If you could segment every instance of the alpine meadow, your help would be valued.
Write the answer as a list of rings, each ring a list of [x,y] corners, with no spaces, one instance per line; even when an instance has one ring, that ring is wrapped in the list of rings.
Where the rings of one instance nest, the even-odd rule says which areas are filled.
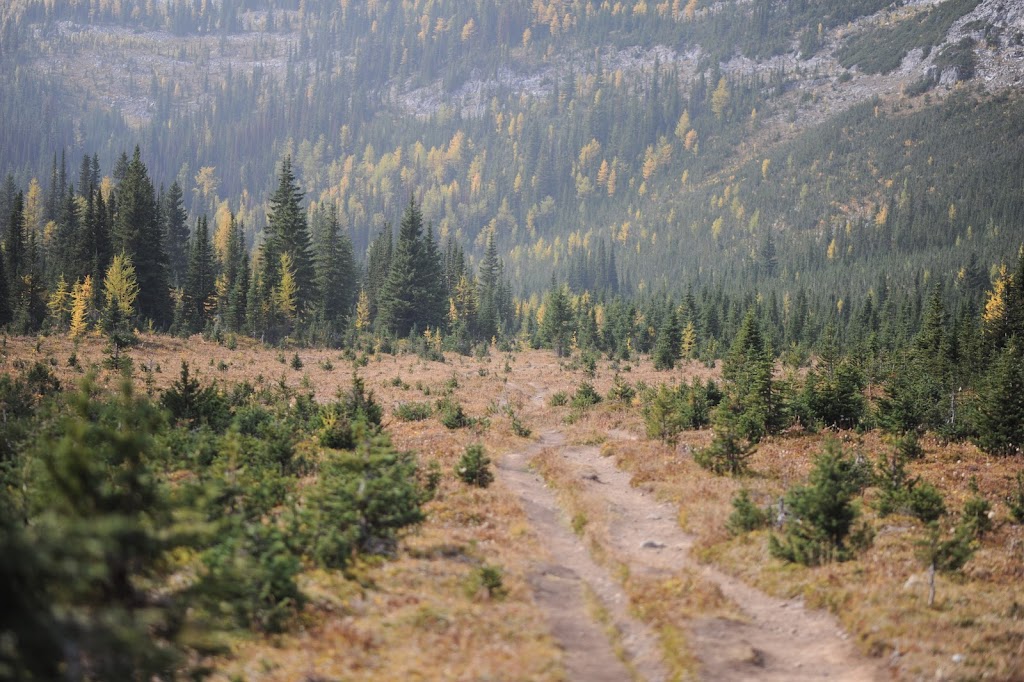
[[[0,682],[522,680],[553,682],[1024,680],[1024,109],[1024,4],[1022,0],[4,0],[0,5]]]

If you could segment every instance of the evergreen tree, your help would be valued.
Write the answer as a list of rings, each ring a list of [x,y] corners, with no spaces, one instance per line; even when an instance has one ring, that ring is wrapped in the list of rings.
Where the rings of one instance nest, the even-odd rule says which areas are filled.
[[[726,383],[727,398],[718,409],[730,412],[738,435],[754,444],[766,434],[782,428],[782,411],[776,386],[773,380],[773,358],[764,338],[755,310],[751,309],[747,313],[722,366],[722,376]]]
[[[379,236],[370,245],[366,261],[365,281],[363,287],[367,300],[369,314],[371,318],[375,317],[378,313],[379,298],[390,273],[394,249],[392,227],[387,223]]]
[[[356,269],[351,241],[347,235],[341,234],[336,205],[326,206],[322,204],[315,215],[315,228],[316,244],[314,264],[318,297],[317,304],[317,314],[330,325],[340,326],[348,316],[357,296],[357,282]]]
[[[72,187],[62,200],[55,234],[52,245],[50,261],[52,280],[61,274],[73,280],[81,277],[90,272],[88,263],[85,259],[87,253],[83,246],[85,241],[79,211],[79,206]]]
[[[137,308],[140,318],[151,321],[159,327],[166,327],[171,322],[171,309],[167,273],[167,257],[164,250],[158,209],[154,189],[142,160],[137,146],[132,159],[128,164],[116,192],[116,210],[112,233],[112,241],[115,252],[123,252],[134,265],[137,271],[139,290]]]
[[[1016,344],[1024,342],[1016,339],[1004,348],[994,360],[980,388],[977,400],[977,433],[976,442],[981,449],[991,454],[1007,456],[1024,452],[1024,356]]]
[[[0,189],[0,239],[6,240],[10,227],[10,222],[16,199],[19,193],[13,174],[8,173]]]
[[[407,336],[414,327],[422,330],[428,327],[438,327],[443,319],[443,284],[440,260],[430,229],[424,234],[420,206],[411,198],[402,219],[388,275],[380,291],[378,299],[379,319],[381,326],[401,337]]]
[[[24,199],[23,194],[19,192],[15,197],[8,223],[8,230],[5,236],[4,253],[6,264],[7,284],[10,297],[10,304],[12,311],[16,309],[21,289],[21,279],[24,267],[26,244],[24,225]]]
[[[304,196],[294,176],[290,157],[286,157],[282,163],[278,188],[271,197],[266,234],[262,249],[263,289],[268,292],[277,289],[283,273],[280,268],[282,254],[288,255],[293,271],[295,290],[296,316],[300,315],[315,302],[316,296],[310,238],[306,214],[301,205]]]
[[[168,261],[170,286],[177,288],[184,286],[189,256],[187,217],[183,203],[183,193],[179,183],[175,180],[171,185],[168,191],[163,197],[163,207],[162,211],[164,240],[166,246]]]
[[[87,268],[86,274],[90,275],[93,282],[101,282],[113,255],[110,227],[110,214],[100,191],[94,188],[89,193],[86,199],[86,205],[83,223],[82,256],[83,266]]]
[[[232,212],[229,221],[226,250],[220,267],[221,273],[218,290],[219,298],[219,314],[222,322],[229,331],[240,331],[243,327],[246,316],[247,298],[249,286],[249,259],[245,249],[243,227]]]
[[[493,231],[488,236],[486,251],[480,265],[478,273],[478,293],[479,309],[477,319],[477,323],[480,336],[484,339],[490,339],[498,333],[499,325],[499,291],[501,276],[501,263],[498,257]]]
[[[787,523],[784,540],[771,537],[770,546],[772,554],[789,561],[810,565],[816,565],[836,560],[842,561],[850,558],[851,552],[847,541],[859,512],[852,499],[865,484],[854,460],[843,453],[837,441],[831,439],[826,442],[824,452],[818,455],[808,485],[791,490],[785,498],[792,520]]]
[[[564,357],[570,352],[573,330],[573,310],[566,287],[553,282],[552,287],[545,300],[543,317],[539,331],[540,338],[545,345],[553,349],[558,357]]]
[[[669,370],[673,369],[681,351],[682,337],[677,314],[670,300],[668,304],[669,309],[659,330],[653,354],[654,369],[663,370]]]
[[[184,322],[186,329],[191,332],[198,332],[204,329],[209,318],[216,291],[215,285],[216,277],[216,263],[209,237],[208,225],[206,216],[202,216],[198,220],[189,245],[189,256],[183,290]]]
[[[10,284],[5,270],[4,259],[0,258],[0,328],[5,327],[11,323],[13,319],[13,315],[11,303]]]

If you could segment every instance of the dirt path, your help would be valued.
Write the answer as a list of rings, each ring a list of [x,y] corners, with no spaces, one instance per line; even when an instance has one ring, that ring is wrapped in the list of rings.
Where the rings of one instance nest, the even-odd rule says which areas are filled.
[[[537,444],[526,450],[505,455],[498,467],[501,480],[521,498],[529,520],[549,551],[551,562],[538,564],[531,578],[535,596],[550,622],[553,634],[565,652],[565,665],[570,680],[618,682],[632,678],[634,671],[641,679],[653,681],[666,679],[666,673],[660,661],[657,638],[651,630],[628,614],[627,601],[621,587],[605,568],[596,563],[584,545],[571,529],[569,521],[558,504],[555,494],[528,465],[529,460],[543,448],[562,446],[564,439],[558,432],[544,434]],[[595,598],[614,631],[610,634],[595,618]],[[623,652],[624,661],[614,654],[617,647]]]
[[[573,534],[553,492],[526,464],[541,448],[553,448],[587,486],[587,491],[608,506],[610,520],[610,537],[617,559],[626,561],[632,574],[670,575],[683,568],[696,569],[735,603],[745,619],[705,618],[692,621],[689,642],[702,664],[701,679],[720,681],[739,680],[792,681],[828,679],[852,682],[886,679],[880,664],[858,654],[831,614],[805,609],[800,601],[775,599],[713,568],[700,565],[688,555],[693,539],[678,526],[676,509],[631,486],[629,474],[619,469],[611,458],[601,457],[598,447],[565,447],[564,437],[558,430],[546,432],[532,449],[506,455],[501,465],[501,479],[521,497],[533,525],[550,549],[553,563],[539,566],[534,583],[536,597],[549,616],[553,632],[565,650],[568,674],[572,680],[628,680],[628,669],[609,653],[609,641],[587,610],[580,594],[586,585],[600,599],[621,636],[622,656],[643,680],[660,680],[666,678],[654,632],[628,614],[622,589],[612,576],[592,559],[580,538]]]

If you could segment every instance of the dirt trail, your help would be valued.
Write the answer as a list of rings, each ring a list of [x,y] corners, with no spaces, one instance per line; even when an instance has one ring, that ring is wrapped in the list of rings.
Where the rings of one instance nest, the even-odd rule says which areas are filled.
[[[572,680],[628,680],[629,670],[609,652],[610,642],[588,613],[581,593],[585,583],[600,600],[620,634],[620,644],[638,677],[651,681],[666,679],[655,633],[629,615],[623,590],[606,569],[592,559],[583,542],[573,533],[553,491],[528,466],[529,459],[543,448],[553,448],[585,483],[588,493],[607,504],[610,518],[610,538],[617,559],[628,563],[631,574],[669,575],[685,568],[698,571],[735,603],[745,619],[703,618],[692,621],[689,643],[701,662],[701,679],[720,681],[760,680],[785,682],[824,679],[852,682],[887,679],[880,664],[857,653],[831,614],[804,608],[802,601],[775,599],[711,567],[700,565],[688,554],[694,540],[677,525],[677,509],[630,485],[630,476],[593,446],[566,446],[561,431],[546,431],[535,445],[524,451],[505,455],[500,466],[502,480],[521,497],[532,524],[549,549],[553,563],[539,566],[534,581],[535,596],[548,614],[554,634],[566,652],[567,671]],[[628,433],[610,432],[609,437],[628,438]],[[530,399],[538,407],[544,400],[535,394]]]
[[[652,681],[666,679],[666,672],[660,661],[657,638],[649,628],[629,615],[627,600],[620,585],[606,569],[595,562],[579,537],[575,535],[553,492],[538,474],[529,468],[528,461],[543,448],[561,446],[565,440],[559,433],[553,432],[544,435],[538,443],[526,450],[505,455],[498,467],[501,480],[521,498],[529,520],[549,551],[551,562],[538,564],[531,578],[535,596],[548,617],[553,633],[565,652],[565,667],[571,680],[620,682],[631,678],[634,672],[643,679]],[[617,634],[610,639],[603,626],[594,620],[593,604],[588,604],[588,590],[598,600]],[[623,648],[628,665],[613,653],[617,645]]]

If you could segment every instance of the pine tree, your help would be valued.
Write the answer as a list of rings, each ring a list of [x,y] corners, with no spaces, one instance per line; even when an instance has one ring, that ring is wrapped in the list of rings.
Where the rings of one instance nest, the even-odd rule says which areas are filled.
[[[652,358],[656,370],[672,370],[680,354],[682,339],[677,314],[670,300],[668,304],[669,309],[659,330]]]
[[[501,274],[501,265],[497,252],[493,231],[488,236],[486,250],[478,272],[478,293],[479,309],[477,317],[477,326],[481,338],[489,339],[497,334],[499,327],[499,289]]]
[[[573,334],[573,310],[566,287],[553,282],[545,300],[543,317],[539,332],[540,337],[544,344],[554,350],[557,357],[563,357],[569,353]]]
[[[93,282],[101,282],[113,256],[110,227],[110,215],[101,193],[98,189],[92,188],[86,198],[86,206],[83,223],[82,253],[80,257],[86,270],[85,274],[90,275]]]
[[[1017,344],[1024,344],[1024,340],[1015,339],[1004,348],[995,359],[978,392],[976,422],[978,431],[976,441],[979,447],[990,454],[1007,456],[1021,453],[1024,449],[1024,357]]]
[[[183,193],[179,183],[175,180],[171,185],[168,191],[163,197],[163,208],[162,212],[163,222],[164,242],[166,246],[168,262],[168,271],[170,286],[176,288],[184,286],[189,255],[187,217],[183,203]]]
[[[338,219],[338,214],[336,205],[324,206],[322,203],[315,216],[316,242],[314,265],[318,297],[317,312],[328,324],[340,327],[348,315],[355,301],[357,293],[356,286],[357,282],[356,269],[351,241],[347,235],[341,234]]]
[[[4,252],[9,295],[11,296],[10,303],[12,311],[17,308],[17,301],[20,297],[21,281],[24,266],[26,243],[24,225],[24,199],[23,194],[19,192],[15,197],[8,223],[8,231],[5,236]]]
[[[88,265],[84,259],[86,252],[83,246],[84,241],[78,202],[71,187],[60,203],[56,233],[52,241],[49,260],[51,281],[61,275],[74,280],[88,273]]]
[[[198,220],[189,245],[189,257],[183,289],[184,321],[187,331],[198,332],[204,329],[209,318],[215,294],[216,268],[215,259],[209,239],[208,223],[206,217],[202,216]]]
[[[865,484],[854,460],[844,454],[837,441],[831,439],[826,441],[824,451],[817,457],[808,485],[791,490],[785,497],[792,520],[787,523],[785,537],[782,541],[773,536],[770,541],[770,549],[773,555],[786,560],[807,565],[816,565],[836,560],[842,561],[850,558],[851,552],[847,541],[859,512],[852,499]]]
[[[753,443],[758,442],[765,434],[778,430],[781,426],[781,412],[776,387],[772,377],[773,363],[770,351],[763,337],[761,327],[755,312],[752,308],[747,314],[727,356],[723,361],[722,375],[726,382],[727,396],[719,409],[732,413],[730,423],[735,427],[737,435]]]
[[[424,234],[420,206],[411,198],[403,216],[388,275],[379,293],[378,299],[379,321],[382,327],[402,337],[407,336],[414,327],[422,329],[439,327],[444,317],[443,283],[440,260],[430,229]]]
[[[117,188],[115,220],[112,231],[112,241],[115,252],[123,252],[136,268],[139,288],[137,306],[139,317],[150,320],[159,327],[165,327],[171,322],[171,309],[167,273],[167,257],[164,250],[158,209],[154,189],[142,160],[137,146],[132,159],[128,164],[123,178]]]
[[[248,255],[245,249],[243,227],[232,212],[229,218],[227,242],[223,260],[220,265],[219,314],[222,322],[229,331],[240,331],[243,327],[246,316],[247,298],[250,276]]]
[[[379,236],[373,241],[369,248],[366,261],[365,281],[362,289],[367,298],[369,314],[371,318],[377,316],[379,298],[391,269],[391,264],[394,249],[392,227],[387,223]]]
[[[299,188],[292,170],[291,157],[286,157],[282,163],[278,188],[271,197],[266,236],[263,244],[262,273],[262,285],[266,292],[277,290],[283,273],[280,268],[282,254],[288,255],[293,271],[295,290],[296,318],[314,304],[316,296],[310,238],[306,214],[301,205],[304,194]]]
[[[11,323],[13,319],[13,315],[11,303],[11,298],[8,278],[5,270],[4,259],[0,258],[0,328],[5,327]]]

